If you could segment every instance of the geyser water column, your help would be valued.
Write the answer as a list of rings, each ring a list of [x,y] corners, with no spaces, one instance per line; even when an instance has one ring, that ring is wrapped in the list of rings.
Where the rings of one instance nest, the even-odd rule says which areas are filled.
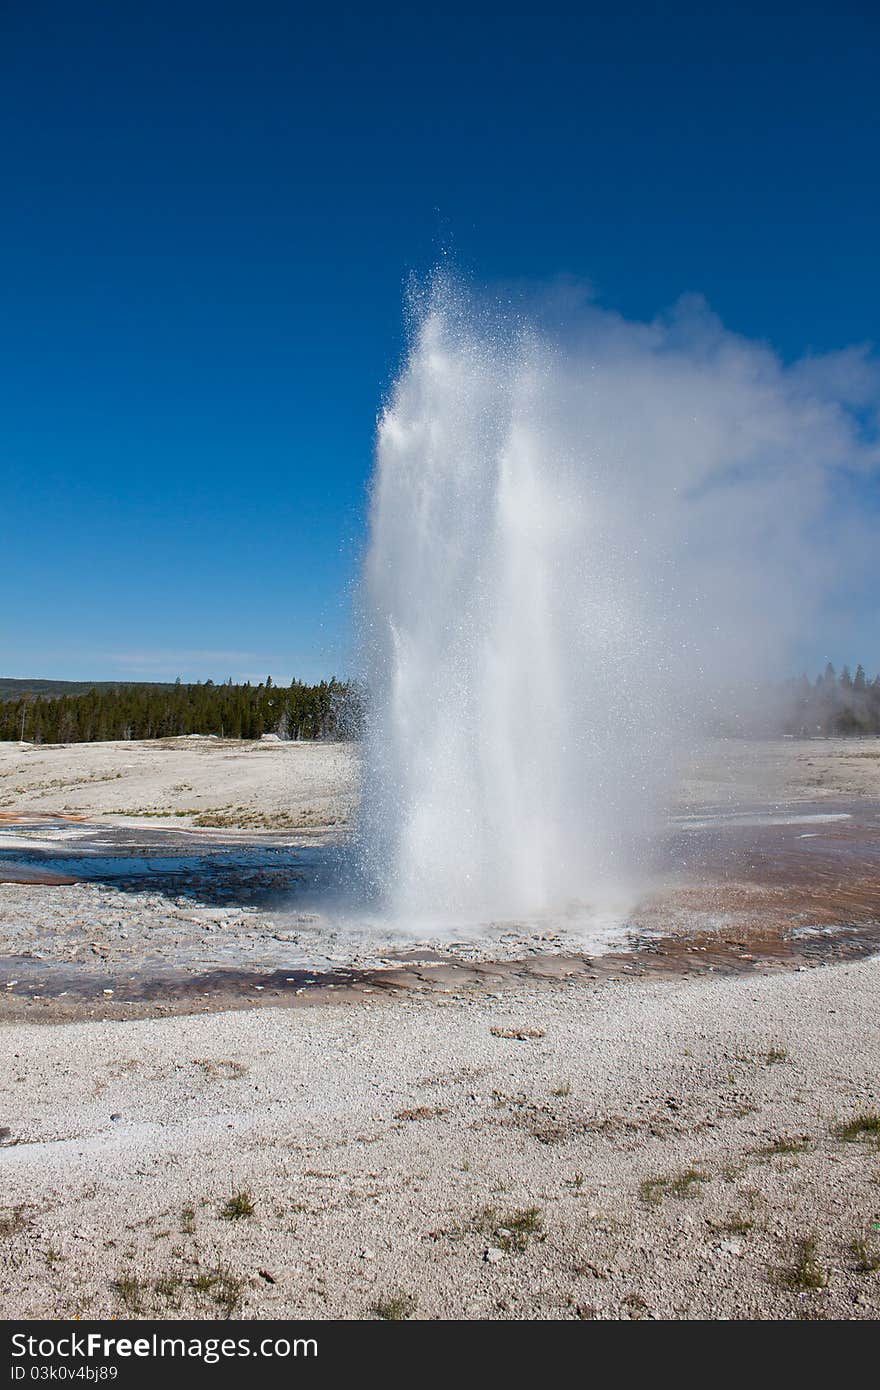
[[[379,425],[369,550],[363,581],[365,656],[368,714],[360,846],[367,878],[391,914],[417,923],[445,918],[463,922],[538,914],[581,903],[606,905],[630,886],[653,815],[670,718],[659,720],[653,669],[663,646],[659,572],[647,591],[633,546],[622,536],[601,486],[600,441],[580,430],[591,382],[567,380],[565,367],[534,334],[487,329],[447,286],[440,286],[420,322],[407,365]]]
[[[581,300],[548,327],[546,302],[529,315],[495,316],[441,277],[417,312],[408,357],[380,421],[361,609],[367,723],[358,853],[362,881],[388,914],[409,926],[446,919],[456,925],[566,911],[574,905],[613,910],[644,880],[667,789],[681,770],[680,751],[721,713],[729,722],[738,690],[791,673],[791,652],[844,559],[848,578],[870,548],[856,518],[866,509],[842,505],[850,479],[876,471],[877,366],[857,351],[785,365],[768,348],[727,332],[700,300],[687,299],[653,323],[633,323]]]

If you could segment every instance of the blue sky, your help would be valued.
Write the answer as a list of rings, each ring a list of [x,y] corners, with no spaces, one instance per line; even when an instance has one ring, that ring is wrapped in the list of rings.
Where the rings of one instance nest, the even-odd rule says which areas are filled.
[[[10,1],[0,7],[0,243],[3,267],[0,330],[0,537],[5,585],[0,626],[0,675],[66,678],[310,678],[348,671],[350,661],[349,591],[361,546],[376,413],[401,357],[405,283],[446,255],[478,282],[545,281],[564,273],[590,280],[600,301],[632,317],[651,317],[686,291],[701,291],[731,329],[770,342],[786,359],[876,338],[880,306],[877,47],[880,13],[874,3],[747,5],[362,5],[336,11],[290,4],[38,4]],[[854,594],[851,615],[805,654],[880,666],[872,595]]]

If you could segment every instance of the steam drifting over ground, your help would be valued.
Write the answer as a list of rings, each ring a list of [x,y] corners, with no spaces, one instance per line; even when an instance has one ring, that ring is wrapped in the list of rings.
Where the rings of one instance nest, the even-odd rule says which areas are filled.
[[[570,293],[536,305],[530,314],[501,315],[442,277],[415,311],[410,353],[380,422],[369,547],[362,586],[365,676],[370,698],[359,852],[368,883],[392,915],[411,921],[472,921],[556,912],[578,904],[611,911],[624,908],[645,878],[675,765],[701,734],[705,708],[727,710],[757,678],[785,671],[792,646],[831,587],[844,543],[851,564],[861,539],[845,498],[854,478],[876,467],[877,363],[858,350],[785,366],[767,347],[730,334],[698,299],[685,299],[662,321],[633,324]]]

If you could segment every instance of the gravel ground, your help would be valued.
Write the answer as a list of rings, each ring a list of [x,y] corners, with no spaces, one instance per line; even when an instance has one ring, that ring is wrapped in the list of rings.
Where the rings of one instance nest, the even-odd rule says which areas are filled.
[[[344,743],[235,741],[210,738],[185,737],[153,741],[31,746],[0,742],[0,810],[65,813],[104,817],[110,825],[123,816],[126,824],[187,826],[199,823],[260,829],[301,830],[348,824],[356,796],[357,756],[355,746]]]
[[[131,1022],[6,1027],[1,1067],[4,1115],[1,1303],[4,1316],[265,1316],[473,1318],[870,1318],[880,1310],[880,1239],[880,1147],[870,1131],[846,1141],[835,1127],[879,1109],[878,960],[751,978],[552,985],[481,999],[399,997],[376,1003]]]

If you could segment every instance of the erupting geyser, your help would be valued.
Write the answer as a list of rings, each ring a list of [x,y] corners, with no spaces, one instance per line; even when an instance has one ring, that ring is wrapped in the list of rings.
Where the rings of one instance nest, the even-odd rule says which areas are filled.
[[[366,880],[392,915],[411,920],[483,921],[619,902],[644,869],[676,754],[732,675],[745,682],[785,648],[811,595],[794,564],[825,501],[831,473],[859,449],[857,426],[825,388],[821,370],[784,367],[768,349],[729,335],[699,301],[687,302],[661,323],[635,324],[581,302],[561,329],[537,315],[501,322],[442,280],[417,315],[409,357],[379,424],[369,547],[362,584],[362,623],[368,714],[359,851]]]

